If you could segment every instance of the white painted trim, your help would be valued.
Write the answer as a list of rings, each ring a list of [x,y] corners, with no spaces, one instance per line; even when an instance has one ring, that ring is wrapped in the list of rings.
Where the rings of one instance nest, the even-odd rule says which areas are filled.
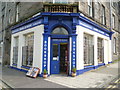
[[[94,35],[94,65],[97,66],[98,65],[98,61],[97,57],[98,53],[97,48],[98,47],[97,44],[97,37],[98,39],[97,35]]]
[[[72,48],[72,38],[70,36],[69,41],[69,74],[71,74],[71,54],[72,50],[71,52]]]
[[[47,67],[48,71],[48,74],[50,74],[50,49],[51,39],[52,38],[48,37],[48,63]]]

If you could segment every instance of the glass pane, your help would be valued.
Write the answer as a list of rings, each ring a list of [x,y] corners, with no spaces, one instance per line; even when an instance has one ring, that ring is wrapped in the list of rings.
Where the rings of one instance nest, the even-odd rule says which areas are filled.
[[[88,34],[84,34],[84,63],[85,67],[87,65],[93,65],[94,61],[94,45],[92,44],[94,44],[93,40],[93,36]]]
[[[13,47],[13,64],[17,64],[18,58],[18,47],[16,46],[17,47]]]
[[[68,33],[66,29],[62,27],[59,27],[55,28],[52,32],[52,34],[61,35],[68,35]]]
[[[34,39],[34,33],[29,34],[25,35],[25,46],[23,46],[23,49],[22,52],[23,50],[22,55],[23,59],[22,57],[23,60],[22,65],[27,66],[32,66],[33,60],[33,53]]]
[[[102,38],[98,38],[98,43],[97,41],[98,49],[98,61],[99,63],[103,63],[103,60],[104,56],[103,58],[104,54],[103,56],[104,52],[103,41],[103,39]]]
[[[53,44],[53,57],[57,57],[58,55],[58,44]]]

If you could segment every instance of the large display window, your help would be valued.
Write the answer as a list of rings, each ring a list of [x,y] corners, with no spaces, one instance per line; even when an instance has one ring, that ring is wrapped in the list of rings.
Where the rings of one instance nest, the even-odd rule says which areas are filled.
[[[93,36],[89,34],[84,33],[84,66],[91,65],[95,64],[94,63],[94,47]]]
[[[34,39],[34,33],[29,33],[31,34],[26,34],[25,37],[25,46],[22,47],[22,65],[25,66],[32,66],[33,62],[33,53]]]

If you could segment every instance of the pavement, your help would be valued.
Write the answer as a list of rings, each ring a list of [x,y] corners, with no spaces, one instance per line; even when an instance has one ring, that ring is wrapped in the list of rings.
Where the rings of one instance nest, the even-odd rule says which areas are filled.
[[[10,87],[15,88],[75,88],[73,89],[80,88],[103,88],[104,86],[105,85],[109,83],[120,74],[120,72],[118,72],[118,62],[120,65],[120,61],[115,63],[114,63],[104,66],[99,67],[98,69],[89,71],[82,74],[78,76],[74,77],[67,76],[63,75],[59,74],[61,75],[52,75],[45,79],[41,77],[37,77],[36,79],[28,77],[25,76],[25,74],[27,73],[23,72],[6,67],[5,67],[1,70],[3,71],[2,74],[2,80],[7,83]]]
[[[65,86],[64,86],[54,83],[44,80],[42,77],[37,77],[36,79],[28,77],[25,75],[27,73],[23,72],[13,69],[5,67],[1,70],[3,71],[2,74],[2,81],[3,81],[8,85],[10,86],[8,87],[15,88],[69,88]]]
[[[46,79],[44,80],[60,84],[61,85],[62,85],[72,88],[103,88],[104,86],[105,85],[110,82],[120,74],[120,72],[118,72],[118,61],[117,63],[111,64],[104,66],[101,67],[95,70],[93,70],[86,72],[85,73],[75,77],[68,77],[60,75],[52,75]],[[119,63],[120,65],[120,62]]]

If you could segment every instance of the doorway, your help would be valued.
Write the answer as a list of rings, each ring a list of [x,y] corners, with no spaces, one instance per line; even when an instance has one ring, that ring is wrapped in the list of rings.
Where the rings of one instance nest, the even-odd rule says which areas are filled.
[[[52,44],[52,48],[51,63],[51,74],[68,74],[68,69],[69,71],[68,67],[69,69],[68,61],[69,63],[68,55],[68,51],[69,53],[68,48],[68,42],[64,41],[60,41],[64,39],[58,39],[58,41],[56,42],[53,41]],[[66,40],[68,41],[67,38]]]

